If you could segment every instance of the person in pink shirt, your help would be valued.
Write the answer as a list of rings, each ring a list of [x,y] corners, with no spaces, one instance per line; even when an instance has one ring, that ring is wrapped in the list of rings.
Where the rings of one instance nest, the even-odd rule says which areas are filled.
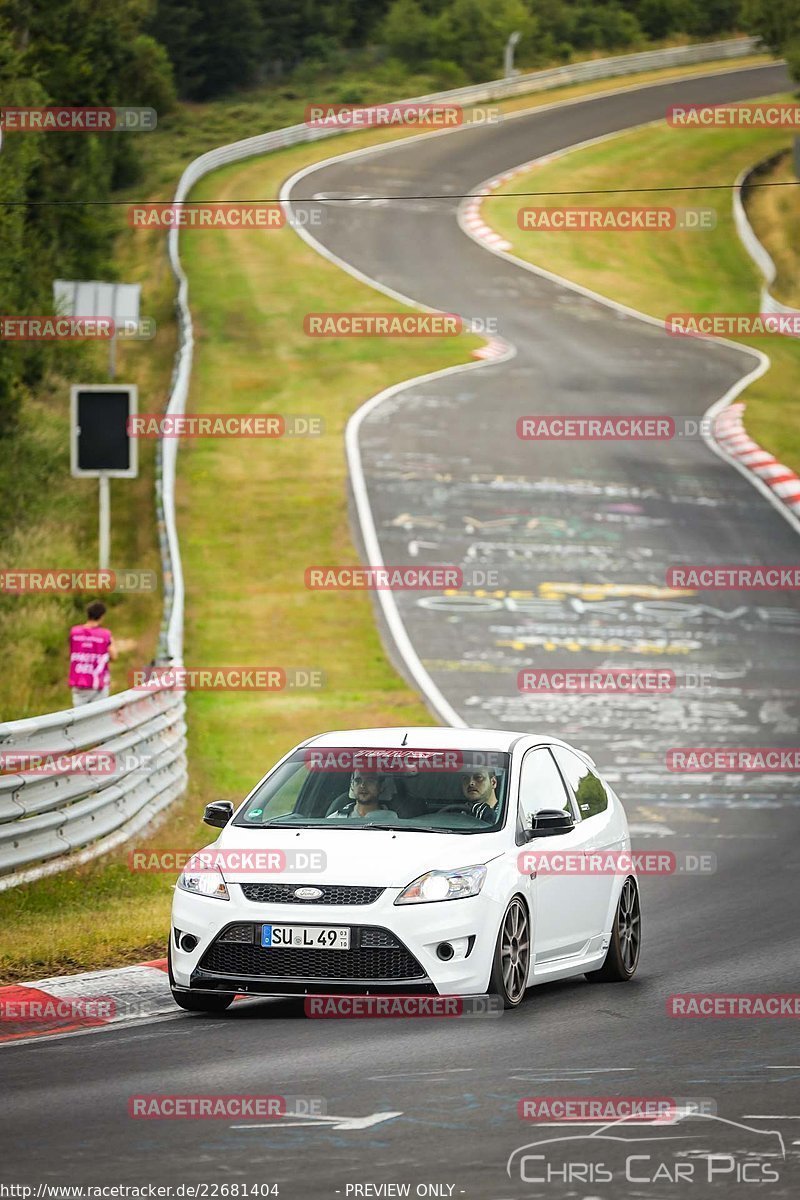
[[[72,627],[69,635],[70,653],[69,685],[72,690],[72,702],[75,707],[106,698],[110,691],[110,661],[117,659],[117,649],[110,631],[101,625],[107,608],[101,601],[95,601],[88,606],[86,623]]]

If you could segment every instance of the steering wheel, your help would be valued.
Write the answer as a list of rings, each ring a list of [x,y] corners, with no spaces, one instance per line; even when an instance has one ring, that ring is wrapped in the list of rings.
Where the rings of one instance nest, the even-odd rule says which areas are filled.
[[[450,812],[465,813],[468,807],[468,801],[466,801],[462,804],[450,804],[438,810],[437,815]]]

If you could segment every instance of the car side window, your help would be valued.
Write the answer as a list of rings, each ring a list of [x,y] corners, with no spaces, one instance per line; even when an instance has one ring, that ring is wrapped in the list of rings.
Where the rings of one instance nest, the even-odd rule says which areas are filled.
[[[571,803],[563,782],[549,749],[543,747],[527,751],[523,758],[520,777],[519,820],[523,829],[530,829],[534,815],[538,812],[545,809],[555,810],[562,809],[572,813]]]
[[[585,762],[572,752],[557,747],[554,752],[565,778],[576,799],[581,817],[585,819],[603,812],[608,808],[608,794],[604,784]]]

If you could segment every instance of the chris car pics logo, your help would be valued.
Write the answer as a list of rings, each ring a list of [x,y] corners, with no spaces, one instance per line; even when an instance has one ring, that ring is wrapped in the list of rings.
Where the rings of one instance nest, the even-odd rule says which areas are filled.
[[[574,1132],[552,1136],[552,1129],[541,1128],[541,1137],[511,1152],[505,1169],[510,1180],[535,1188],[554,1184],[578,1186],[608,1184],[614,1187],[651,1187],[658,1184],[664,1190],[657,1193],[681,1196],[693,1185],[723,1184],[722,1195],[748,1195],[755,1189],[781,1182],[786,1155],[783,1137],[776,1129],[762,1129],[702,1112],[691,1106],[644,1122],[636,1115],[596,1126],[592,1132]]]

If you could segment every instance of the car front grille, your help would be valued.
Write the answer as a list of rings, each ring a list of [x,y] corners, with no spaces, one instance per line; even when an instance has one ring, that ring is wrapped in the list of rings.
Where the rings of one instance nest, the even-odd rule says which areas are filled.
[[[289,903],[311,905],[321,904],[334,905],[366,905],[375,902],[386,889],[379,887],[314,884],[316,883],[300,884],[273,883],[244,883],[240,885],[245,898],[251,901],[261,903]],[[313,886],[322,892],[322,896],[316,899],[298,899],[295,895],[297,888],[302,886]]]
[[[225,930],[206,952],[199,965],[200,970],[214,974],[243,978],[253,978],[344,981],[362,983],[377,981],[386,982],[425,978],[425,972],[416,959],[391,932],[377,927],[351,927],[352,944],[350,950],[311,949],[291,947],[263,948],[257,941],[259,925],[234,925]],[[245,943],[243,930],[249,930],[250,940]]]

